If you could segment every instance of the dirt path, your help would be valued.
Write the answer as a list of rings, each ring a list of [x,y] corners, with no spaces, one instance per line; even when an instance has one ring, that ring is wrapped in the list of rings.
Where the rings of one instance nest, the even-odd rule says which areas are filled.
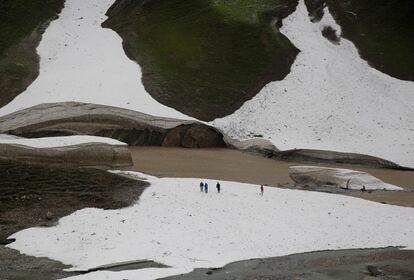
[[[253,155],[235,150],[225,149],[190,149],[174,148],[152,147],[130,147],[134,164],[133,170],[150,174],[161,177],[190,177],[234,181],[256,184],[264,183],[273,186],[293,187],[295,183],[289,178],[288,171],[288,167],[295,165],[316,165],[275,160]],[[407,192],[376,191],[371,193],[353,192],[346,192],[350,195],[379,202],[414,207],[414,171],[401,171],[385,169],[366,168],[355,166],[323,165],[328,166],[354,169],[367,172],[386,182],[406,188]]]

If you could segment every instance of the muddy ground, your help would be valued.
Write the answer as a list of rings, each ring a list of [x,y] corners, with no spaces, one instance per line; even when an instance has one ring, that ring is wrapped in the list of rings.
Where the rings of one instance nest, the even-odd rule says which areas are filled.
[[[151,147],[130,147],[134,165],[134,170],[162,177],[192,177],[219,180],[236,181],[255,184],[265,184],[272,186],[337,193],[366,199],[378,202],[404,206],[414,207],[414,171],[402,171],[387,169],[369,168],[352,165],[334,165],[322,164],[326,166],[353,169],[367,172],[386,182],[403,187],[406,191],[379,191],[365,192],[322,187],[318,188],[303,188],[296,185],[290,178],[288,172],[289,166],[306,165],[318,165],[275,160],[230,149],[194,149]]]
[[[289,280],[293,279],[308,280],[346,280],[393,279],[410,280],[414,279],[414,251],[406,250],[399,250],[395,248],[388,248],[384,249],[367,249],[363,250],[359,249],[349,250],[324,251],[290,255],[288,256],[260,259],[256,259],[236,262],[229,264],[222,268],[214,269],[198,269],[188,274],[165,278],[165,280],[191,280],[196,279],[201,280],[205,279],[214,280]]]
[[[107,209],[116,209],[128,206],[137,200],[148,184],[118,176],[101,170],[93,169],[51,168],[35,165],[29,165],[8,161],[0,160],[0,244],[0,279],[30,279],[37,280],[56,279],[70,274],[61,271],[65,267],[60,263],[44,258],[34,258],[21,255],[16,251],[3,246],[11,241],[6,238],[13,233],[29,227],[40,226],[49,226],[55,224],[58,219],[80,209],[88,207],[95,207]]]

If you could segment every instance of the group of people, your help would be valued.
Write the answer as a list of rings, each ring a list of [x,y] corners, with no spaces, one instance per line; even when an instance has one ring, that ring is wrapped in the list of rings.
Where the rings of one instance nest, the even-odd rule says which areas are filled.
[[[206,193],[208,193],[208,183],[206,182],[202,183],[204,182],[200,182],[200,191]],[[219,182],[217,182],[216,187],[218,193],[220,193],[221,189],[221,186]]]
[[[208,193],[208,188],[209,186],[207,182],[202,182],[201,180],[200,185],[200,191],[204,193]],[[264,187],[262,183],[260,186],[260,195],[263,196],[264,192]],[[221,186],[219,182],[217,182],[216,187],[218,193],[220,193],[221,189]]]

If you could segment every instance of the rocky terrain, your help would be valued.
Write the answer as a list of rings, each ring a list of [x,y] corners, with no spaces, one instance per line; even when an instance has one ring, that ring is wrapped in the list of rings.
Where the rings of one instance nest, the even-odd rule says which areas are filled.
[[[316,280],[324,279],[329,280],[372,279],[402,279],[406,280],[414,278],[414,270],[412,266],[414,259],[414,251],[400,250],[393,248],[388,248],[384,249],[350,250],[324,251],[292,255],[281,257],[249,260],[232,263],[222,268],[201,269],[197,269],[193,272],[188,274],[164,278],[165,280],[210,279],[217,280],[228,279],[237,280],[264,279],[268,280],[291,279]]]

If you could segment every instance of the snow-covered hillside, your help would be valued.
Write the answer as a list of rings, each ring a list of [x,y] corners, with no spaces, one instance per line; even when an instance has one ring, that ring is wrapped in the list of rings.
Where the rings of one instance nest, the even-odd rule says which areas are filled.
[[[31,228],[12,235],[17,241],[7,246],[17,249],[24,254],[48,257],[74,266],[74,269],[84,269],[117,262],[150,259],[173,267],[119,272],[98,272],[76,277],[73,279],[121,279],[126,276],[132,279],[152,279],[164,275],[184,273],[198,267],[219,267],[233,261],[261,257],[278,256],[295,253],[329,249],[358,248],[368,248],[392,246],[407,246],[414,249],[414,209],[410,208],[386,205],[344,196],[322,193],[271,188],[266,188],[263,197],[258,194],[258,186],[233,182],[221,182],[222,194],[215,192],[215,181],[209,181],[211,191],[207,194],[199,191],[199,179],[165,178],[160,179],[142,174],[136,174],[140,177],[147,177],[151,185],[142,195],[138,203],[128,208],[119,210],[83,209],[61,219],[57,226],[48,228]]]
[[[246,103],[232,115],[211,122],[232,136],[242,139],[260,135],[271,140],[276,147],[283,150],[297,148],[331,150],[367,154],[387,159],[402,165],[414,167],[414,82],[402,81],[386,75],[372,68],[358,55],[358,51],[350,41],[342,39],[338,45],[332,43],[322,36],[321,31],[325,26],[331,26],[340,34],[340,29],[326,8],[325,15],[319,23],[311,23],[305,3],[301,0],[296,11],[284,20],[280,31],[288,37],[300,51],[290,73],[284,80],[270,83],[255,97]],[[47,29],[38,48],[40,59],[40,75],[26,91],[0,110],[0,116],[23,108],[46,102],[75,101],[102,104],[126,108],[158,116],[188,119],[191,118],[157,102],[146,92],[140,80],[141,74],[140,67],[125,55],[120,37],[112,30],[100,28],[106,17],[105,13],[115,0],[67,0],[59,18],[51,23]]]
[[[145,90],[141,82],[141,71],[139,65],[127,58],[122,47],[122,40],[114,31],[102,28],[101,24],[106,18],[105,13],[115,0],[67,0],[63,9],[58,19],[52,22],[43,35],[41,42],[37,49],[40,59],[40,73],[38,78],[29,86],[27,90],[15,98],[12,102],[0,109],[0,115],[4,115],[20,109],[43,103],[67,101],[75,101],[108,105],[130,109],[159,116],[190,119],[189,117],[159,103],[152,98]]]
[[[341,39],[339,46],[332,43],[322,36],[321,31],[324,26],[332,26],[340,35],[340,29],[326,8],[324,18],[318,23],[311,23],[304,1],[300,0],[296,11],[283,21],[283,26],[280,31],[287,36],[300,51],[289,74],[284,80],[270,83],[257,95],[232,115],[211,122],[231,135],[243,139],[258,135],[268,138],[280,149],[307,148],[361,153],[381,157],[403,165],[414,167],[414,83],[393,78],[372,68],[360,57],[356,48],[349,40]]]

